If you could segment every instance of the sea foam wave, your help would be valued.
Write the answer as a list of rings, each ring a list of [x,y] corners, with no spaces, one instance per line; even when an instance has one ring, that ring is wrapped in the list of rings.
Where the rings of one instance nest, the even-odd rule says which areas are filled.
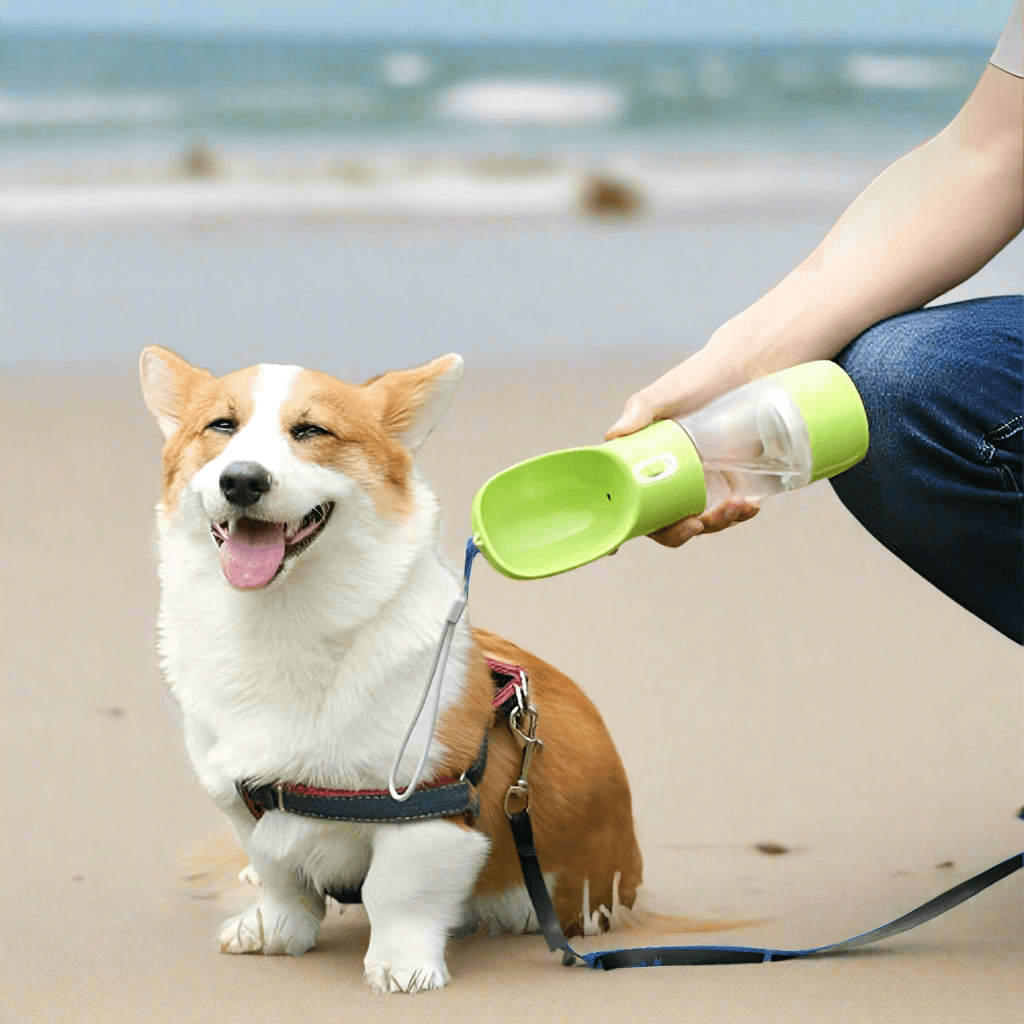
[[[440,94],[436,101],[437,114],[447,118],[483,124],[573,125],[592,124],[613,121],[621,117],[626,108],[626,98],[618,89],[600,84],[534,80],[477,79],[463,82]]]
[[[967,71],[965,63],[959,59],[906,55],[855,53],[847,57],[843,63],[843,76],[852,84],[865,89],[908,90],[926,90],[952,88],[965,82]]]

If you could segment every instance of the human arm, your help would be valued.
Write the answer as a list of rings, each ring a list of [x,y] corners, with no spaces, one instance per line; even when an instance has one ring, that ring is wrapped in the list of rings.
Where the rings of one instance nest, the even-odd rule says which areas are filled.
[[[623,415],[607,433],[608,439],[633,432],[653,422],[700,408],[716,396],[776,370],[811,360],[831,358],[875,322],[924,305],[976,273],[1024,228],[1024,90],[1021,79],[990,64],[966,103],[946,129],[887,168],[854,201],[812,253],[767,294],[719,328],[701,350],[628,400]],[[756,504],[734,502],[678,523],[653,536],[673,547],[699,532],[713,532],[755,514]]]

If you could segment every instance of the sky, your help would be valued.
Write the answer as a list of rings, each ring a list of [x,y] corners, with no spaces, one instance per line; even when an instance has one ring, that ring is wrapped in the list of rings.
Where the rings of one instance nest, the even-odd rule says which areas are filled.
[[[205,34],[221,31],[463,39],[660,39],[711,38],[727,40],[778,39],[932,41],[953,43],[997,41],[1014,0],[891,0],[885,3],[867,3],[863,0],[713,0],[415,0],[288,0],[271,3],[264,0],[0,0],[0,24],[15,28],[31,27],[182,31]]]

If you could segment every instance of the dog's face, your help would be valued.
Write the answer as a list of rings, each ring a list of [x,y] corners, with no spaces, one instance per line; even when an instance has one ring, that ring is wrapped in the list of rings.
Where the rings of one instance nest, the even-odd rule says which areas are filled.
[[[164,433],[162,517],[172,518],[192,534],[208,534],[210,557],[218,558],[224,578],[233,588],[254,589],[278,583],[298,561],[354,533],[373,534],[380,524],[400,521],[411,513],[413,454],[444,414],[462,376],[462,359],[452,354],[415,369],[386,374],[361,386],[348,385],[326,375],[297,367],[260,364],[217,379],[166,349],[151,345],[142,352],[140,370],[144,397]]]

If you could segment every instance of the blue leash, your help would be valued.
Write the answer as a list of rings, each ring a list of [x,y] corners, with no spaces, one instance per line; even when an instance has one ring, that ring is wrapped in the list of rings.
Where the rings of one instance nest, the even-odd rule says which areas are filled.
[[[1020,853],[963,882],[890,923],[841,942],[822,946],[795,950],[733,946],[701,946],[655,947],[615,950],[576,955],[591,968],[609,970],[618,968],[677,965],[706,965],[777,962],[798,958],[841,953],[900,934],[937,917],[1023,867],[1024,853]]]
[[[562,950],[565,965],[581,964],[596,970],[610,970],[628,967],[642,967],[779,962],[792,959],[838,954],[903,933],[941,915],[1024,867],[1024,852],[1013,856],[950,889],[906,914],[880,927],[837,943],[802,949],[783,949],[720,945],[645,947],[599,951],[583,954],[573,949],[566,938],[553,908],[536,852],[528,810],[510,815],[510,822],[526,887],[537,916],[539,927],[551,951]],[[479,550],[471,537],[466,546],[463,596],[467,600],[473,562]]]

